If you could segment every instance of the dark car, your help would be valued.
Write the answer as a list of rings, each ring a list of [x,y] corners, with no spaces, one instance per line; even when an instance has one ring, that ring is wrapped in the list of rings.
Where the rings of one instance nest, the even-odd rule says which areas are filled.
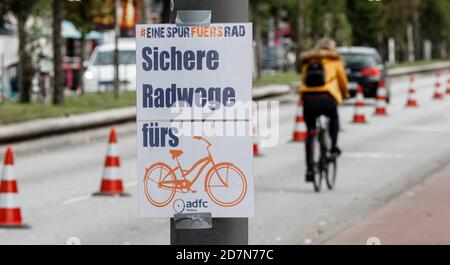
[[[348,75],[350,96],[354,97],[359,84],[363,86],[364,97],[369,98],[375,98],[381,80],[384,80],[385,76],[385,68],[380,55],[379,54],[376,49],[367,47],[339,47],[337,49],[338,53],[342,55],[346,69],[347,75]],[[386,85],[387,95],[387,100],[389,103],[390,97],[390,90]]]

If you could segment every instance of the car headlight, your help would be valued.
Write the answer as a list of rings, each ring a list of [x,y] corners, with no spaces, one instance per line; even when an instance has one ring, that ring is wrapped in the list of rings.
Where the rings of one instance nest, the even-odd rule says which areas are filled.
[[[93,80],[94,78],[94,74],[90,71],[86,71],[84,75],[84,77],[88,80]]]

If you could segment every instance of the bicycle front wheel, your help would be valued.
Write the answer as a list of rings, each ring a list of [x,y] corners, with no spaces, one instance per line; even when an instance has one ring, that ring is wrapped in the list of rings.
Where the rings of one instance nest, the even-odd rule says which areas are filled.
[[[205,188],[210,199],[216,204],[223,207],[231,207],[239,204],[244,198],[246,194],[247,190],[247,181],[245,176],[242,171],[231,163],[219,163],[209,171],[205,180]]]
[[[145,194],[149,202],[153,205],[157,207],[163,207],[170,203],[174,197],[176,192],[176,187],[175,182],[176,178],[174,173],[171,167],[166,164],[162,163],[157,163],[152,165],[146,169],[146,173],[144,179],[144,188]]]

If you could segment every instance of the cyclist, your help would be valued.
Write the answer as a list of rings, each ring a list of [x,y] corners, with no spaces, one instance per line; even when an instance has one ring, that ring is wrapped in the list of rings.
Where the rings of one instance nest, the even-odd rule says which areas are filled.
[[[331,151],[331,156],[335,158],[341,154],[341,150],[338,146],[339,119],[337,106],[342,103],[344,98],[349,97],[348,87],[347,89],[348,82],[345,69],[340,55],[336,51],[336,42],[331,39],[322,39],[317,44],[314,50],[305,52],[300,55],[301,74],[302,82],[300,89],[301,98],[304,110],[304,116],[308,134],[305,147],[306,151],[306,159],[307,169],[305,178],[308,183],[314,180],[314,139],[316,132],[316,121],[319,116],[324,115],[329,118],[329,131],[332,144]]]

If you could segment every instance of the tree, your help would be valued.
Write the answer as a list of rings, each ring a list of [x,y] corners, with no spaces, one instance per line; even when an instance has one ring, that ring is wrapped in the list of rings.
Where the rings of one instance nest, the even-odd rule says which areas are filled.
[[[261,78],[262,65],[261,58],[261,48],[262,42],[261,29],[260,14],[259,9],[258,0],[253,0],[250,2],[251,6],[251,14],[253,25],[253,36],[256,46],[255,44],[255,49],[256,71],[256,78],[259,79]]]
[[[437,1],[433,0],[423,0],[421,4],[420,21],[420,33],[423,38],[431,40],[435,45],[439,49],[435,49],[435,55],[442,57],[448,56],[448,49],[450,38],[450,18],[448,10],[450,10],[450,0],[441,0]]]
[[[380,36],[383,30],[383,24],[384,20],[383,13],[383,4],[379,2],[374,2],[354,0],[347,0],[347,10],[346,12],[349,22],[353,25],[352,30],[353,44],[360,46],[367,46],[378,47],[380,43]]]
[[[4,29],[5,23],[4,16],[6,13],[6,6],[4,2],[2,2],[4,1],[0,2],[0,35],[1,33]]]
[[[381,1],[347,0],[254,0],[251,1],[253,13],[258,13],[259,17],[252,17],[256,31],[258,24],[261,31],[261,42],[266,41],[269,29],[269,21],[286,21],[296,29],[294,38],[299,50],[310,49],[319,38],[328,37],[335,39],[339,45],[371,46],[379,49],[382,55],[386,49],[388,39],[393,38],[396,43],[397,58],[402,61],[420,56],[423,39],[430,39],[434,44],[433,55],[443,57],[450,56],[450,0],[385,0]]]
[[[332,38],[336,40],[338,44],[343,45],[351,44],[352,38],[351,26],[347,19],[345,2],[338,0],[316,0],[308,2],[308,12],[309,13],[308,20],[310,36],[312,37],[312,41],[314,42],[321,38],[326,37]]]
[[[64,81],[62,65],[63,63],[62,53],[62,49],[63,41],[61,32],[63,11],[63,5],[62,1],[58,0],[53,0],[52,11],[53,9],[53,26],[52,24],[54,59],[53,57],[54,65],[54,71],[53,94],[53,105],[59,105],[63,104],[64,100]]]
[[[169,23],[170,21],[170,8],[171,0],[161,0],[163,1],[163,5],[161,17],[161,22],[164,23]]]
[[[32,79],[34,74],[31,55],[29,50],[27,48],[27,39],[26,24],[32,13],[34,7],[38,1],[7,0],[4,3],[7,10],[11,11],[17,19],[18,36],[19,42],[19,47],[18,51],[19,55],[19,60],[17,72],[17,77],[20,96],[19,98],[19,102],[24,103],[30,102],[31,98]]]
[[[306,34],[306,20],[307,12],[306,8],[307,2],[306,0],[298,0],[298,13],[297,18],[298,16],[297,23],[297,36],[298,54],[299,57],[300,52],[305,51],[306,47],[303,42],[307,35]],[[296,59],[299,60],[299,58]]]
[[[151,0],[140,0],[141,12],[141,22],[144,24],[152,24],[153,22],[153,20],[151,14],[152,7],[151,4]]]
[[[383,2],[384,25],[383,29],[384,39],[394,38],[396,45],[396,50],[399,55],[398,57],[400,61],[404,61],[408,59],[409,55],[407,37],[407,31],[408,25],[412,25],[414,27],[414,31],[417,32],[417,27],[415,23],[416,18],[421,10],[419,9],[421,0],[387,0]]]

